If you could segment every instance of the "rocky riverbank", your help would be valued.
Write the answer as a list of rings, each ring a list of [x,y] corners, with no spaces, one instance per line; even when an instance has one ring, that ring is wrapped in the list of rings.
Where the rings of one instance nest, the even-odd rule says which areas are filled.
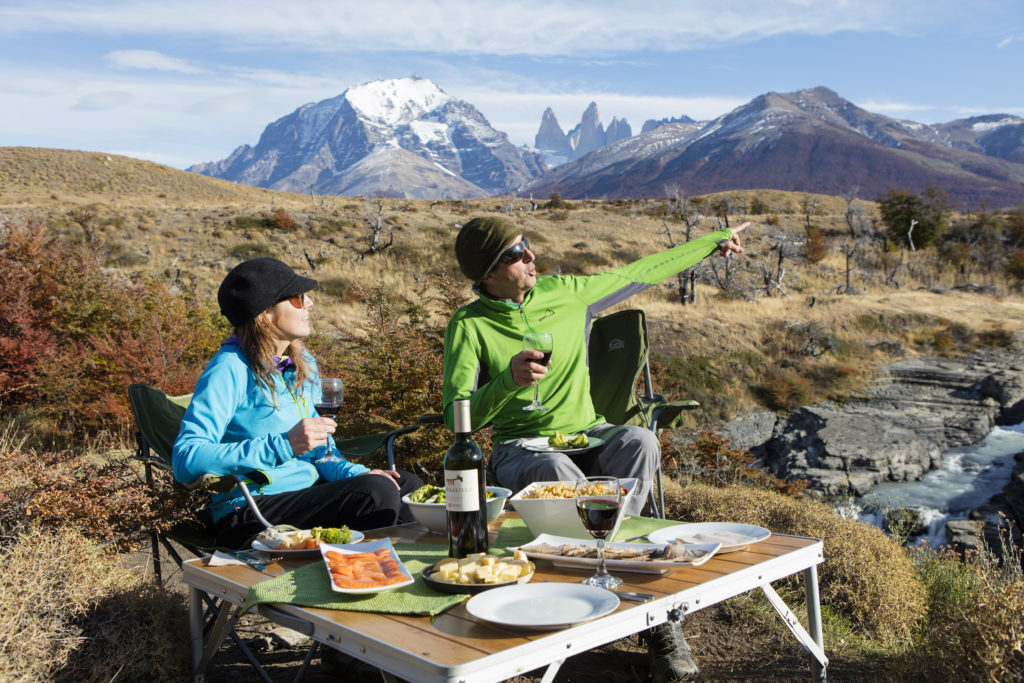
[[[872,388],[842,404],[828,402],[802,407],[785,414],[757,411],[738,418],[717,430],[736,446],[750,450],[763,465],[780,477],[809,480],[811,491],[823,495],[866,495],[878,482],[919,480],[927,471],[941,467],[941,454],[950,448],[978,443],[997,425],[1015,425],[1024,421],[1024,355],[1016,349],[988,349],[960,358],[917,358],[900,361],[884,367]],[[1018,456],[1012,480],[1004,492],[993,491],[992,502],[972,513],[972,519],[950,524],[951,542],[963,546],[980,531],[991,541],[997,538],[993,522],[1001,511],[1019,529],[1024,522],[1024,454]]]

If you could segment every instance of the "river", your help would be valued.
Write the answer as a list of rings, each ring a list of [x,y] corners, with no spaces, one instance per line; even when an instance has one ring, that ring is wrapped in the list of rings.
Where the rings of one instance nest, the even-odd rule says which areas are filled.
[[[926,542],[935,547],[946,544],[945,523],[950,520],[967,519],[971,510],[985,504],[1009,482],[1014,463],[1013,455],[1024,450],[1024,423],[1012,426],[997,427],[982,441],[971,446],[955,448],[942,453],[942,468],[928,472],[920,481],[878,484],[868,495],[853,501],[859,519],[881,527],[882,510],[898,507],[917,508],[929,528],[926,535],[910,541]]]

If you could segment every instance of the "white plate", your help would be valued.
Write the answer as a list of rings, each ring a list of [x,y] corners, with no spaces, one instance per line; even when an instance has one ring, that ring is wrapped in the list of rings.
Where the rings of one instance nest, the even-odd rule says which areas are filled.
[[[746,524],[718,522],[683,524],[657,530],[646,536],[653,543],[664,544],[676,539],[681,540],[685,543],[704,543],[717,542],[721,543],[719,554],[741,550],[752,544],[765,540],[772,534],[768,529],[758,526]]]
[[[258,539],[254,539],[251,544],[252,549],[259,551],[279,555],[287,559],[291,558],[314,557],[320,554],[319,548],[300,550],[279,550],[272,547]],[[356,530],[350,530],[351,538],[349,544],[353,544],[361,542],[364,538],[364,534]],[[308,536],[311,532],[308,530],[301,530],[304,535]]]
[[[391,556],[397,563],[402,574],[406,577],[405,581],[384,586],[358,589],[342,588],[335,585],[332,578],[330,587],[336,592],[350,594],[367,594],[390,590],[411,584],[415,580],[406,568],[395,551],[389,538],[357,544],[345,544],[341,545],[321,544],[320,549],[325,565],[329,569],[327,555],[328,551],[335,551],[345,554],[355,554],[368,553],[385,547]]]
[[[607,590],[579,583],[528,583],[498,588],[475,595],[466,602],[466,610],[477,619],[505,626],[534,630],[547,630],[564,628],[603,616],[615,610],[619,604],[619,598]]]
[[[539,452],[559,452],[567,454],[580,453],[588,451],[604,444],[603,439],[596,437],[588,437],[588,446],[577,448],[560,449],[550,445],[547,437],[537,437],[523,440],[522,447],[528,450]]]
[[[686,544],[689,550],[706,551],[703,556],[692,560],[652,561],[606,559],[606,566],[609,571],[664,574],[681,566],[699,566],[711,558],[719,548],[721,544]],[[541,534],[528,544],[514,548],[508,548],[508,551],[521,550],[530,558],[550,561],[556,566],[580,568],[597,568],[598,558],[568,557],[532,551],[529,547],[544,543],[557,546],[565,544],[596,546],[596,541],[545,534]],[[645,543],[613,543],[605,543],[605,548],[614,547],[636,549],[665,548],[665,544]]]

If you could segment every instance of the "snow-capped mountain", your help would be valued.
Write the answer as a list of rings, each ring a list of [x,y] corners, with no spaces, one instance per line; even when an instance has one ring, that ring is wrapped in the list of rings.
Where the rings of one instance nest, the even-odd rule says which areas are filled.
[[[669,187],[691,194],[760,188],[841,195],[856,188],[862,198],[875,199],[894,187],[919,192],[931,184],[945,191],[951,202],[973,208],[1014,206],[1024,199],[1024,118],[996,115],[932,125],[896,120],[861,109],[825,87],[784,94],[768,93],[716,119],[702,124],[666,123],[637,136],[608,145],[555,169],[529,183],[522,191],[542,197],[556,191],[566,198],[601,197],[663,197]]]
[[[224,160],[194,165],[187,170],[241,183],[285,191],[351,195],[444,199],[500,194],[519,187],[543,171],[543,160],[537,153],[512,145],[505,134],[494,129],[471,104],[448,95],[431,81],[416,77],[374,81],[350,88],[336,97],[301,107],[267,126],[256,146],[242,145]]]

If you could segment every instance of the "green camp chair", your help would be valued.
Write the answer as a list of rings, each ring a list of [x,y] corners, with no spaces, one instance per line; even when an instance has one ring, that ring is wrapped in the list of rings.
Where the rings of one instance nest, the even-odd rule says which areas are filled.
[[[669,401],[661,394],[654,393],[649,364],[649,339],[645,312],[638,309],[628,309],[595,319],[591,327],[588,345],[588,360],[590,371],[591,395],[596,411],[612,424],[642,426],[660,434],[661,430],[676,428],[682,425],[685,411],[699,407],[699,403],[691,400]],[[665,513],[661,466],[659,461],[657,472],[657,496],[653,487],[650,493],[650,505],[654,516],[663,518]],[[645,390],[639,395],[636,388],[642,373]]]
[[[192,394],[174,397],[144,384],[136,383],[129,386],[128,393],[137,428],[138,457],[144,463],[147,485],[153,486],[152,467],[158,468],[173,475],[172,448]],[[196,519],[185,520],[163,533],[151,532],[151,544],[155,575],[161,581],[160,550],[161,544],[180,567],[183,561],[170,541],[175,541],[197,556],[209,555],[216,546],[210,517],[204,509]],[[420,427],[418,423],[384,433],[334,440],[338,450],[349,459],[356,459],[368,456],[382,447],[386,448],[389,467],[394,470],[394,442],[400,436],[414,431]],[[184,485],[187,490],[226,491],[238,486],[259,519],[267,526],[272,526],[261,514],[248,489],[247,484],[263,484],[265,480],[260,472],[252,472],[243,477],[222,477],[207,475]]]

